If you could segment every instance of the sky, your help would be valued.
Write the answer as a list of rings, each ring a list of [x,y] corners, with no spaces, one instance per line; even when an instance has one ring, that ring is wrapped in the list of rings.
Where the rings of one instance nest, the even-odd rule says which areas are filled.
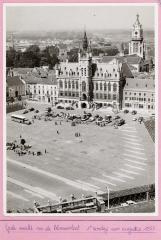
[[[74,30],[80,30],[84,29],[84,26],[87,30],[116,29],[131,29],[134,22],[136,18],[136,14],[140,14],[140,21],[144,29],[154,30],[154,6],[15,6],[6,6],[6,31],[41,31]]]

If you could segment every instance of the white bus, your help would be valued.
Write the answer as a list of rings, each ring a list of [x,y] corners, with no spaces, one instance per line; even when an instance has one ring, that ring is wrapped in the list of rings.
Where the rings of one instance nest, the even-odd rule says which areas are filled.
[[[13,121],[25,124],[30,125],[31,123],[31,121],[30,121],[26,118],[23,116],[14,114],[12,115],[11,116],[12,121]]]

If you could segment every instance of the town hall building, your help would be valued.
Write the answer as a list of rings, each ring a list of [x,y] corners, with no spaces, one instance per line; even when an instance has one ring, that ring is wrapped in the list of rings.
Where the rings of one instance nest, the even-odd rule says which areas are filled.
[[[87,36],[85,31],[84,36],[81,47],[78,54],[78,62],[60,62],[60,64],[56,66],[56,76],[58,84],[58,103],[70,103],[80,108],[89,108],[95,106],[107,106],[119,109],[122,109],[123,99],[123,90],[126,82],[126,78],[130,79],[134,78],[133,71],[136,72],[145,71],[144,67],[145,59],[145,43],[143,37],[143,30],[139,20],[139,15],[137,15],[137,19],[133,26],[132,33],[132,38],[129,44],[129,55],[109,56],[104,56],[100,59],[96,60],[92,55],[91,43],[88,41]]]

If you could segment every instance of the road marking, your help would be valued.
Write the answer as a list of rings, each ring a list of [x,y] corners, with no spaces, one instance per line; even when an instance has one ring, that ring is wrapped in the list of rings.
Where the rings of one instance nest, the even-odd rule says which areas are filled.
[[[139,150],[144,151],[146,149],[137,147],[132,146],[128,146],[128,148]]]
[[[142,141],[138,139],[134,139],[128,138],[123,136],[123,137],[120,138],[127,140],[131,142],[131,141],[134,142],[140,142]]]
[[[120,169],[121,171],[132,174],[136,175],[140,175],[140,174],[135,172],[124,169]]]
[[[116,184],[109,182],[105,180],[94,177],[92,177],[92,179],[98,181],[102,183],[108,184],[114,186],[118,186]]]
[[[130,126],[126,126],[122,129],[129,129],[127,128],[131,129],[135,129],[136,131],[136,127]]]
[[[143,160],[147,160],[147,158],[139,157],[141,156],[136,156],[124,153],[122,154],[125,156],[126,156],[134,158]]]
[[[143,152],[138,152],[138,150],[134,151],[136,150],[126,149],[124,150],[130,152],[137,154],[140,154],[145,156],[145,153]]]
[[[23,190],[28,193],[29,193],[34,196],[36,196],[42,199],[43,199],[45,198],[41,195],[26,189]]]
[[[144,146],[142,144],[129,141],[130,140],[126,141],[124,139],[125,144],[127,142],[128,146],[130,145],[128,144],[137,145]]]
[[[125,132],[131,132],[136,133],[138,131],[134,130],[122,129],[120,129],[120,131]]]
[[[113,173],[117,175],[125,178],[132,179],[132,180],[135,179],[135,178],[122,173],[114,172]]]
[[[8,194],[15,198],[20,199],[24,201],[29,201],[29,200],[21,196],[14,193],[10,191],[7,191],[7,195]]]
[[[134,166],[133,166],[129,164],[125,164],[123,165],[127,166],[131,168],[133,168],[143,171],[144,171],[146,170],[140,167]]]
[[[8,162],[10,162],[10,163],[18,165],[28,170],[32,170],[31,171],[39,173],[46,176],[57,180],[62,182],[66,184],[74,187],[85,191],[89,191],[93,192],[93,189],[89,187],[82,187],[82,185],[71,180],[60,176],[43,170],[36,167],[31,166],[24,163],[19,162],[14,160],[12,160],[8,158]]]
[[[138,136],[134,135],[130,135],[125,133],[123,133],[123,136],[127,137],[134,138],[138,139]]]
[[[21,187],[25,189],[27,189],[33,192],[37,193],[46,197],[47,198],[49,198],[53,200],[58,200],[60,199],[56,196],[57,195],[53,193],[42,189],[43,188],[36,187],[32,187],[32,186],[25,183],[23,183],[15,179],[8,177],[7,180],[12,183]]]
[[[99,187],[94,185],[80,180],[76,180],[77,182],[85,186],[88,186],[93,188],[93,192],[98,191],[99,191],[99,194],[105,193],[99,189],[101,188]]]
[[[104,177],[109,178],[116,181],[122,182],[126,182],[126,181],[116,177],[108,176],[104,174],[103,175]]]
[[[126,159],[125,160],[127,161],[141,165],[145,165],[143,166],[147,165],[147,164],[140,162],[132,160]]]

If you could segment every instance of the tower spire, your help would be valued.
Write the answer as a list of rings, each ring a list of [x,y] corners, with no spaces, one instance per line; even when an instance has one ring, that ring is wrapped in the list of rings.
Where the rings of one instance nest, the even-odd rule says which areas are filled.
[[[88,41],[87,37],[86,30],[84,30],[84,34],[83,43],[83,50],[87,51],[88,47]]]

